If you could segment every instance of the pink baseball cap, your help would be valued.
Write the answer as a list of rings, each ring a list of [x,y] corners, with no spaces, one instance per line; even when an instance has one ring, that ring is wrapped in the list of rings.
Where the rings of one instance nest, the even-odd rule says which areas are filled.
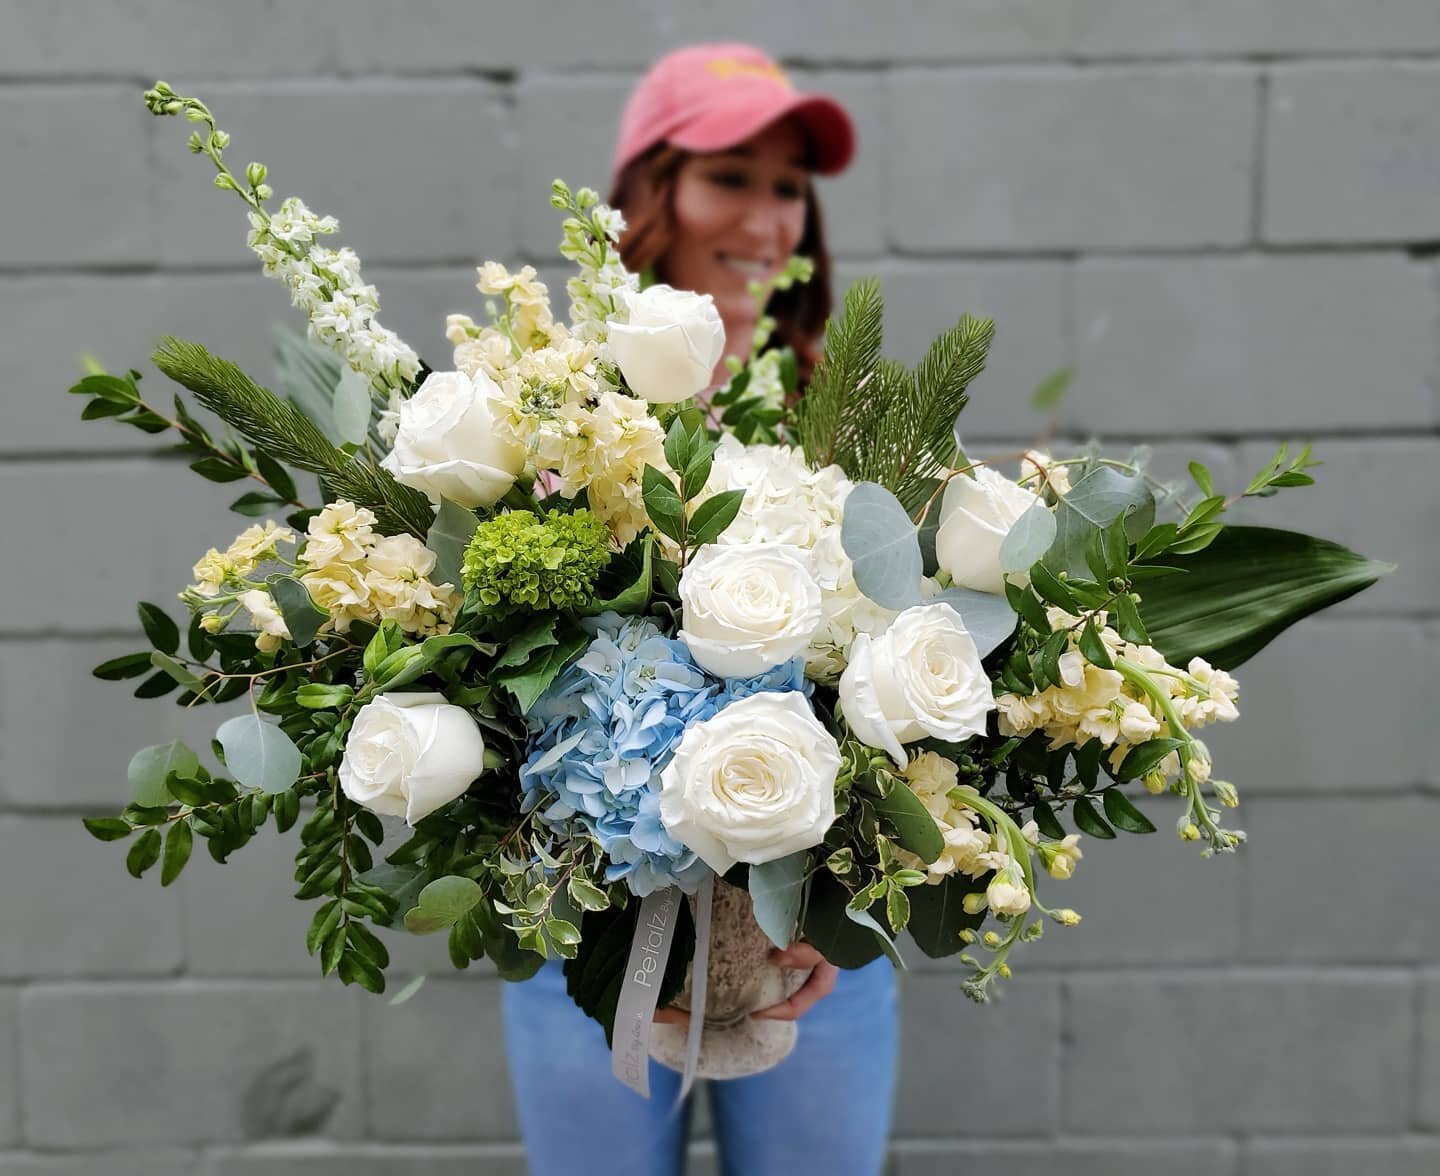
[[[842,172],[854,155],[855,133],[851,118],[841,104],[829,95],[800,93],[771,56],[744,43],[709,43],[679,48],[656,61],[632,92],[623,111],[611,174],[616,178],[626,165],[662,141],[695,152],[719,151],[744,141],[782,117],[793,114],[800,119],[813,145],[815,170],[826,176]]]

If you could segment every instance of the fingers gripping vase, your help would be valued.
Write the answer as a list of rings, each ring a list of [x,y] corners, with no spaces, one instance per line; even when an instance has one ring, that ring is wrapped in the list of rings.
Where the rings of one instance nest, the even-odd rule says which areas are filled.
[[[778,967],[768,961],[774,946],[755,921],[749,892],[716,879],[714,885],[704,1027],[696,1073],[700,1077],[723,1079],[758,1073],[777,1065],[795,1048],[797,1031],[796,1022],[751,1018],[748,1013],[783,1001],[804,985],[809,970]],[[683,1070],[687,1032],[685,1024],[655,1024],[651,1040],[651,1056],[673,1070]],[[673,1006],[689,1012],[692,974],[687,970],[686,983]],[[690,899],[693,914],[695,898]]]

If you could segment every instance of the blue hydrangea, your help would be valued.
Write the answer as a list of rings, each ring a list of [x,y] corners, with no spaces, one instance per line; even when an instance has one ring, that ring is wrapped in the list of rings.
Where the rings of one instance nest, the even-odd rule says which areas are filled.
[[[800,658],[753,678],[718,680],[697,667],[683,642],[665,636],[652,620],[608,613],[584,622],[594,638],[584,654],[558,677],[530,710],[530,748],[520,773],[525,812],[539,808],[538,820],[561,834],[593,836],[608,858],[606,881],[625,880],[633,893],[643,896],[671,884],[693,893],[707,869],[694,853],[667,833],[659,816],[660,775],[688,725],[709,718],[728,703],[761,691],[809,690]]]

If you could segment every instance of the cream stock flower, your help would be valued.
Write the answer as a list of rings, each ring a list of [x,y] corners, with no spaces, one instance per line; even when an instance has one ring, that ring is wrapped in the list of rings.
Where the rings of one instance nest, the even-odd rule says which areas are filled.
[[[286,624],[273,599],[268,591],[257,589],[247,591],[240,595],[239,602],[249,613],[251,624],[257,630],[256,645],[259,650],[269,652],[278,648],[283,640],[289,640],[291,635]]]
[[[372,511],[343,499],[327,505],[308,521],[306,546],[299,557],[302,563],[315,567],[337,562],[352,562],[362,559],[368,546],[375,538],[374,526],[377,520]]]

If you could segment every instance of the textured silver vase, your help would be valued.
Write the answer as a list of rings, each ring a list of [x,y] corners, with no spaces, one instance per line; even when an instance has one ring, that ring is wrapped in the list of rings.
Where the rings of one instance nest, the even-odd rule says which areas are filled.
[[[714,884],[704,1026],[696,1075],[709,1078],[734,1078],[761,1072],[778,1064],[794,1049],[798,1030],[795,1022],[751,1018],[748,1013],[781,1002],[803,985],[809,970],[781,968],[768,961],[773,945],[754,919],[749,893],[717,878]],[[683,1024],[656,1024],[652,1031],[651,1056],[673,1070],[683,1070],[687,1027]],[[689,1012],[692,975],[688,970],[686,984],[673,1006]],[[695,898],[690,899],[693,914]]]

